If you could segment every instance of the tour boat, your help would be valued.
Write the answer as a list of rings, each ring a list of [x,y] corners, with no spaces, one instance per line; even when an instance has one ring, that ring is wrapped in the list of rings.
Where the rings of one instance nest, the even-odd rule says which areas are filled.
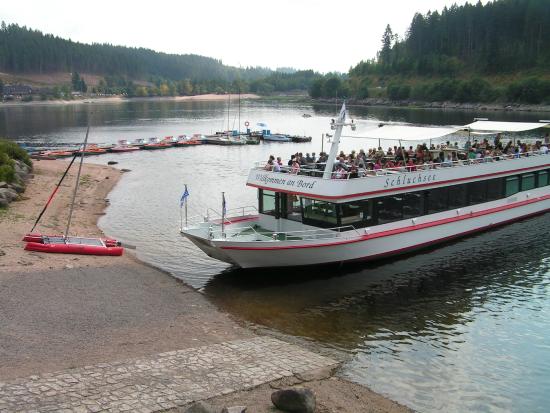
[[[139,146],[134,146],[130,144],[127,140],[119,140],[117,145],[112,147],[108,150],[109,152],[118,153],[131,152],[140,150]]]
[[[332,127],[335,131],[329,157],[323,170],[304,170],[297,174],[265,170],[265,163],[257,164],[249,173],[247,185],[258,190],[259,207],[246,207],[214,217],[209,212],[197,222],[182,226],[181,233],[211,257],[244,268],[297,266],[371,260],[394,256],[512,222],[550,210],[550,156],[546,145],[535,151],[469,161],[455,161],[427,166],[410,171],[405,168],[392,168],[364,173],[356,177],[342,176],[333,170],[343,126],[356,126],[346,120],[345,104],[337,120],[333,120]],[[494,122],[479,120],[466,126],[453,128],[385,125],[370,131],[368,138],[426,141],[465,130],[471,133],[521,132],[549,126],[550,122],[538,123]]]

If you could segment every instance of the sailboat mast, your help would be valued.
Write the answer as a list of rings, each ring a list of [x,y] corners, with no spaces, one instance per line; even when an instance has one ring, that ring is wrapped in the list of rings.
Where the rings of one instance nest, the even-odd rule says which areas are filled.
[[[230,126],[230,114],[231,96],[231,90],[229,90],[228,103],[228,109],[227,113],[228,113],[227,133],[229,134]]]
[[[88,115],[88,124],[85,138],[81,154],[81,158],[77,174],[76,181],[73,193],[72,200],[70,207],[69,215],[66,229],[64,237],[67,238],[71,223],[77,191],[78,189],[80,176],[86,149],[89,134],[90,126],[90,120]]]

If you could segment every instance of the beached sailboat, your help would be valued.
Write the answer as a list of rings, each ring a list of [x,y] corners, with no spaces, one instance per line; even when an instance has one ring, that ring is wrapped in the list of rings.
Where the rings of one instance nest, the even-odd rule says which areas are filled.
[[[33,232],[64,180],[78,155],[76,151],[72,159],[36,220],[30,232],[23,237],[23,241],[26,242],[25,250],[39,252],[73,254],[119,256],[123,254],[124,249],[119,242],[113,239],[68,236],[72,219],[73,211],[79,184],[83,161],[83,157],[81,157],[69,212],[68,221],[64,235],[46,235]],[[87,149],[87,143],[90,127],[88,126],[85,139],[81,151],[78,152],[85,154]]]

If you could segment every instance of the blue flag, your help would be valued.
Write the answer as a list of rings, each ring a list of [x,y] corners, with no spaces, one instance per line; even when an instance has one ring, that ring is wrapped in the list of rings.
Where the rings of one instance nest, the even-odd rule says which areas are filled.
[[[222,191],[222,205],[223,215],[225,216],[227,212],[226,206],[226,202],[224,193]]]
[[[189,195],[188,188],[187,190],[187,185],[185,185],[185,188],[183,193],[180,199],[180,208],[183,207],[184,203],[185,203],[186,199]]]

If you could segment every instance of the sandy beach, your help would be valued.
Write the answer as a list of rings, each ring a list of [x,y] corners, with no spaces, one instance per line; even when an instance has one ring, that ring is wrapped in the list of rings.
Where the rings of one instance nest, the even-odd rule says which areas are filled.
[[[195,400],[207,400],[215,406],[248,405],[248,412],[278,411],[270,406],[269,396],[272,389],[302,385],[311,388],[317,394],[318,412],[406,412],[410,410],[363,387],[335,376],[332,371],[319,374],[295,373],[289,377],[227,384],[217,382],[231,378],[229,373],[250,366],[250,371],[242,373],[256,375],[272,363],[273,353],[262,351],[253,357],[249,354],[263,338],[239,321],[218,309],[201,294],[167,274],[140,262],[128,250],[123,257],[103,257],[43,254],[24,251],[21,238],[30,228],[67,164],[63,161],[40,161],[34,163],[33,175],[22,198],[0,213],[0,411],[3,403],[11,403],[42,411],[64,405],[71,411],[100,411],[100,406],[130,406],[128,411],[185,411],[185,404],[194,398],[178,399],[171,389],[191,387],[192,391],[202,379],[206,390],[195,394]],[[84,164],[71,235],[103,236],[96,224],[106,205],[109,192],[119,180],[122,172],[108,166]],[[76,172],[74,167],[38,228],[40,232],[61,233],[64,227]],[[207,363],[206,367],[199,366],[189,382],[171,358],[176,356]],[[245,351],[246,364],[240,361],[234,366],[226,359],[207,356],[195,357],[194,353],[219,354],[220,349]],[[274,338],[266,338],[268,346],[287,346],[314,366],[320,356]],[[160,374],[166,389],[163,399],[154,395],[160,384],[152,385]],[[150,377],[143,366],[164,367]],[[46,383],[39,386],[42,392],[38,397],[32,391],[35,382]],[[296,360],[298,370],[309,363]],[[153,402],[142,399],[140,395],[156,398]],[[27,399],[21,399],[27,388],[31,389]],[[103,411],[123,411],[117,408],[106,407]],[[63,390],[65,386],[75,386],[75,390]],[[276,368],[271,378],[279,377]],[[219,370],[221,376],[211,375]]]

